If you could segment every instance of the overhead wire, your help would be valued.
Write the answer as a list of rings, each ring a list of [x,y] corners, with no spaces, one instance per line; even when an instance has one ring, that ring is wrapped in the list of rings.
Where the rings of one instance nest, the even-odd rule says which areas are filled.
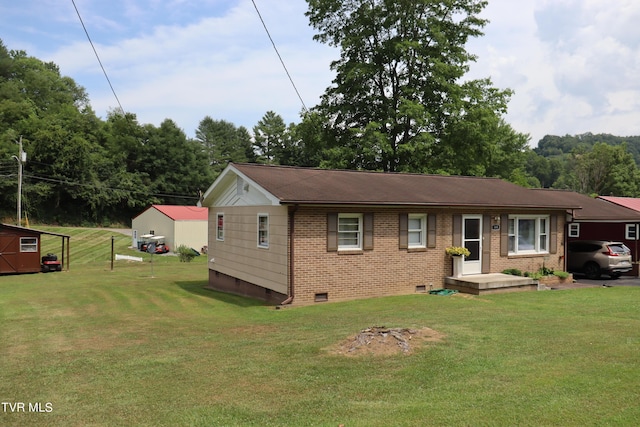
[[[122,106],[114,88],[109,78],[105,68],[92,41],[81,15],[76,5],[75,0],[71,0],[88,40],[93,50],[99,64],[115,98],[117,102],[121,112],[124,117],[125,112]]]
[[[34,180],[57,183],[72,186],[76,186],[92,188],[97,188],[97,185],[71,181],[28,174],[24,174],[23,177]],[[197,200],[198,196],[188,196],[180,194],[152,193],[148,193],[149,196],[166,197],[181,199]],[[121,188],[117,188],[105,186],[99,187],[104,190],[125,192],[130,194],[137,193],[146,193],[145,190],[137,190]]]
[[[254,0],[252,2],[260,20],[275,51],[288,77],[290,82],[294,89],[300,101],[305,112],[309,112],[303,100],[301,95],[296,86],[281,56],[271,35],[261,14]]]
[[[255,0],[251,1],[268,37],[291,84],[297,96],[300,101],[305,112],[309,111],[284,61],[274,41],[258,7]],[[80,22],[87,38],[92,48],[105,77],[123,115],[126,115],[116,92],[91,38],[77,6],[75,0],[71,0]],[[32,179],[57,182],[75,185],[88,185],[90,184],[73,183],[65,181],[29,175],[24,176]],[[181,198],[193,198],[186,196],[158,194],[151,194],[155,196],[163,196]],[[133,192],[132,190],[124,189],[117,189],[107,188],[116,191],[126,191]]]

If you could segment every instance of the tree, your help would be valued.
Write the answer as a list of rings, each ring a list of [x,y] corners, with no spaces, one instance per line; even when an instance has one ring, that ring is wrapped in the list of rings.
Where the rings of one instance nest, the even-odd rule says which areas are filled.
[[[327,127],[327,119],[316,111],[312,112],[304,112],[302,115],[302,121],[297,124],[290,124],[288,130],[284,148],[281,154],[280,164],[297,166],[312,167],[328,167],[332,165],[327,160],[329,152],[326,147],[330,134]]]
[[[573,172],[577,185],[577,191],[587,194],[594,193],[600,195],[612,195],[638,197],[638,169],[631,154],[627,152],[626,144],[618,146],[612,146],[605,143],[596,143],[591,151],[586,153],[575,153],[575,166]]]
[[[482,0],[366,0],[307,0],[309,7],[307,13],[311,24],[318,32],[314,39],[341,48],[341,58],[330,65],[337,73],[332,85],[327,89],[317,110],[332,121],[333,136],[329,140],[329,157],[339,162],[336,166],[390,171],[431,169],[427,160],[438,153],[438,147],[448,136],[447,132],[454,120],[458,126],[463,122],[477,119],[464,108],[487,109],[485,115],[501,116],[511,92],[492,89],[488,80],[460,84],[475,57],[464,49],[468,39],[480,36],[486,21],[477,16],[488,3]],[[489,135],[487,142],[496,146],[496,140]]]
[[[552,188],[562,173],[563,165],[562,161],[557,158],[548,158],[542,156],[531,150],[526,153],[526,173],[537,181],[535,187],[548,188]]]
[[[254,152],[250,134],[245,127],[237,127],[232,123],[222,120],[215,120],[207,116],[200,122],[196,132],[196,140],[201,144],[202,150],[202,154],[206,157],[216,176],[225,168],[228,162],[255,162],[257,158]]]
[[[613,146],[606,143],[596,143],[592,148],[582,145],[577,146],[564,160],[562,173],[553,185],[554,188],[567,188],[585,194],[608,195],[635,197],[640,196],[640,173],[631,153],[628,152],[626,144]]]
[[[506,113],[506,105],[505,92],[493,88],[489,80],[476,80],[462,85],[467,96],[459,101],[461,107],[452,111],[448,119],[448,123],[438,144],[436,144],[430,158],[422,161],[433,171],[441,171],[452,174],[461,175],[498,177],[513,181],[525,165],[525,153],[528,148],[528,136],[517,132],[501,118],[501,113]]]
[[[258,161],[265,163],[280,163],[280,159],[284,148],[287,128],[281,116],[272,111],[268,111],[253,129],[254,137],[254,146],[259,156]]]
[[[165,119],[158,128],[152,125],[145,125],[145,141],[141,156],[141,165],[140,170],[145,172],[150,181],[150,191],[158,197],[162,197],[163,203],[195,205],[198,198],[198,191],[206,189],[213,181],[213,174],[206,158],[202,156],[199,144],[195,141],[187,139],[185,134],[171,119]]]

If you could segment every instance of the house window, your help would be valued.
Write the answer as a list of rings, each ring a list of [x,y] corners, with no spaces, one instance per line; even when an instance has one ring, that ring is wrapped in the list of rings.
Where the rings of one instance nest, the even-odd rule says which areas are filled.
[[[628,240],[638,240],[638,224],[626,224],[625,227],[625,239]]]
[[[38,250],[38,238],[34,237],[21,237],[20,240],[20,252],[37,252]]]
[[[548,253],[549,247],[549,216],[510,216],[508,222],[508,241],[510,254],[525,254]]]
[[[338,214],[338,250],[362,249],[362,214]]]
[[[580,235],[580,224],[578,223],[570,223],[569,226],[568,233],[569,237],[579,237]]]
[[[224,241],[224,215],[223,213],[219,213],[217,214],[216,227],[216,240],[220,241]]]
[[[426,215],[409,214],[408,219],[408,248],[426,248],[426,224],[427,220]]]
[[[269,248],[269,216],[266,214],[258,214],[258,247],[265,248]]]

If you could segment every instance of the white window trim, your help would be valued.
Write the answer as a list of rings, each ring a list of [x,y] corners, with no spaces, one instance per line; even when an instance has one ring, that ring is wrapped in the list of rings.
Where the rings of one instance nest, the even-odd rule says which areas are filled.
[[[549,228],[550,224],[550,219],[549,215],[509,215],[509,221],[514,221],[514,234],[509,233],[508,238],[514,237],[515,245],[514,251],[509,250],[510,255],[546,254],[549,254],[550,238],[550,232]],[[518,220],[535,220],[534,243],[535,248],[532,250],[518,250]],[[540,235],[546,235],[547,237],[546,241],[547,247],[543,249],[540,248]],[[546,227],[542,233],[540,230],[540,220],[544,219]]]
[[[20,252],[26,252],[30,253],[37,252],[38,250],[38,238],[36,237],[20,237]],[[33,242],[28,242],[30,243],[23,242],[28,239],[29,240],[33,239]]]
[[[580,223],[570,223],[568,229],[568,237],[579,237],[580,235]]]
[[[216,229],[216,240],[219,241],[224,241],[225,227],[225,221],[224,214],[223,212],[220,212],[216,213],[216,221],[215,225]],[[222,227],[219,226],[220,218],[222,218]],[[222,232],[220,236],[220,231]]]
[[[638,237],[638,225],[636,224],[625,224],[625,239],[628,240],[639,240]],[[631,232],[633,233],[635,237],[631,237]]]
[[[270,229],[270,224],[269,215],[265,213],[258,213],[257,218],[257,244],[258,248],[262,248],[264,249],[269,248],[270,232],[269,227]],[[260,229],[260,222],[261,218],[266,218],[266,243],[261,242],[260,235],[261,230]]]
[[[408,222],[407,229],[408,233],[407,240],[408,244],[408,248],[426,248],[426,240],[427,218],[427,214],[408,214]],[[420,219],[420,229],[413,229],[409,228],[409,223],[410,225],[412,219]],[[413,244],[412,245],[410,235],[411,237],[412,233],[420,233],[420,240],[418,244]]]
[[[338,251],[349,250],[362,250],[363,236],[363,214],[359,214],[338,214],[338,228],[337,232],[338,246]],[[357,234],[357,245],[340,245],[341,238],[341,234],[353,233],[353,231],[345,232],[340,230],[340,220],[347,218],[358,218],[358,229],[355,233]]]

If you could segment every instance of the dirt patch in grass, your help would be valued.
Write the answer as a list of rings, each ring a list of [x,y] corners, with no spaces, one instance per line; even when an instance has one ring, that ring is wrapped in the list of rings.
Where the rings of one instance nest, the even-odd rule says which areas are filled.
[[[489,302],[493,303],[493,301],[485,299],[475,295],[463,293],[457,293],[452,295],[452,297],[473,300],[483,302]]]
[[[439,342],[444,340],[445,335],[427,327],[419,328],[389,328],[382,326],[377,326],[364,329],[358,333],[327,349],[332,354],[354,357],[366,355],[382,356],[400,354],[411,354],[417,349],[430,342]]]

